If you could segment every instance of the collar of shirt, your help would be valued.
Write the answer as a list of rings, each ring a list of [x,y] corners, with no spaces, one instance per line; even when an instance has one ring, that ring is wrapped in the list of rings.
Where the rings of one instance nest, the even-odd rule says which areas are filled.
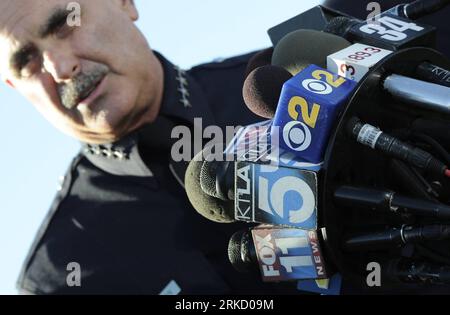
[[[155,122],[144,126],[116,142],[99,145],[83,144],[83,153],[89,161],[102,170],[113,175],[124,176],[153,177],[153,173],[144,161],[144,157],[140,149],[142,145],[153,150],[170,152],[170,147],[177,140],[171,139],[172,128],[176,126],[185,126],[192,130],[195,118],[202,118],[202,126],[214,125],[215,121],[212,113],[202,89],[195,80],[186,72],[175,66],[160,54],[155,52],[164,69],[164,86],[163,99],[159,116]],[[176,163],[171,158],[168,162],[170,169],[178,181],[182,184],[187,163],[183,162]]]

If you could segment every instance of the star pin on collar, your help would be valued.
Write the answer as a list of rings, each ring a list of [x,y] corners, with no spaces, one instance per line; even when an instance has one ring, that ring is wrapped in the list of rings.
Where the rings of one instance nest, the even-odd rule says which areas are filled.
[[[175,65],[175,69],[177,72],[176,80],[177,80],[179,84],[178,91],[179,91],[181,95],[180,102],[186,108],[191,108],[192,106],[189,99],[190,94],[188,88],[188,81],[186,77],[186,72],[178,67],[176,66]]]

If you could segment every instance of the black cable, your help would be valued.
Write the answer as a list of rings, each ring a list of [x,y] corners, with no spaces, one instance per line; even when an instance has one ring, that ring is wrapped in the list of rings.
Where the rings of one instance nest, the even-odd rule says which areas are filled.
[[[434,198],[438,198],[440,197],[439,194],[431,185],[422,175],[416,168],[412,167],[411,166],[411,170],[415,175],[422,183],[428,194]]]
[[[412,166],[419,168],[436,177],[450,177],[450,172],[447,165],[446,165],[429,153],[417,147],[411,145],[394,137],[371,125],[363,122],[358,117],[351,117],[347,123],[347,132],[356,142],[380,152],[387,156],[401,160],[406,162]]]
[[[444,159],[448,166],[449,164],[450,166],[450,155],[444,147],[437,141],[433,138],[427,135],[417,132],[413,132],[412,137],[416,138],[428,144]]]
[[[418,250],[419,254],[423,256],[431,259],[438,263],[442,263],[450,265],[450,257],[445,256],[441,253],[437,253],[436,251],[429,248],[423,245],[419,244],[415,244],[416,249]]]
[[[392,159],[389,164],[389,168],[393,175],[393,178],[403,191],[412,196],[436,202],[438,201],[435,196],[431,196],[428,183],[425,185],[421,179],[412,170],[407,164],[401,161],[396,159]]]

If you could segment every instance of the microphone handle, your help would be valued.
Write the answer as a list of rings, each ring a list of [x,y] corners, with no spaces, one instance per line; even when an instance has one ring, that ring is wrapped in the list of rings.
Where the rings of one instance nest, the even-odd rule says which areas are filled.
[[[418,80],[395,74],[392,74],[385,79],[384,83],[384,87],[393,97],[405,102],[419,106],[426,109],[431,109],[443,113],[450,114],[450,88],[436,84]]]
[[[420,64],[416,70],[416,74],[423,80],[437,84],[443,86],[450,87],[450,71],[437,66],[428,62],[423,62],[425,63]]]
[[[394,228],[370,234],[359,235],[346,240],[343,247],[348,251],[360,251],[382,249],[397,247],[405,244],[426,241],[438,241],[448,239],[450,236],[450,226],[446,225],[429,225],[417,227],[409,226],[404,226],[400,229]]]
[[[366,207],[380,211],[392,212],[396,213],[400,209],[406,209],[406,212],[411,214],[429,217],[432,217],[444,220],[450,220],[450,206],[436,202],[402,196],[390,191],[385,191],[359,187],[346,186],[342,186],[335,190],[334,196],[336,200],[345,204],[345,205]]]
[[[419,18],[433,13],[438,11],[442,9],[446,6],[450,4],[450,0],[426,0],[428,1],[420,0],[416,1],[405,5],[403,10],[406,17],[412,20],[418,19]]]
[[[416,215],[429,216],[434,217],[440,219],[446,220],[450,219],[450,207],[444,204],[439,203],[425,200],[411,198],[399,195],[394,195],[391,204],[391,208],[406,208],[412,213]]]

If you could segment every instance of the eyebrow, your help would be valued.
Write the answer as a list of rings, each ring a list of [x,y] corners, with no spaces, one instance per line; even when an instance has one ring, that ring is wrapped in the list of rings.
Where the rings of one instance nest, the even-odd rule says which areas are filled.
[[[70,12],[64,8],[55,8],[49,16],[45,23],[39,29],[38,34],[40,38],[44,38],[56,32],[63,23],[66,23],[68,16]],[[35,52],[36,48],[32,43],[26,43],[20,47],[11,55],[9,63],[10,67],[13,71],[16,76],[18,76],[21,68],[25,63],[29,54]]]
[[[67,22],[67,19],[70,13],[70,11],[65,8],[55,8],[48,18],[44,25],[40,28],[39,33],[40,38],[44,38],[56,32],[61,25]]]

